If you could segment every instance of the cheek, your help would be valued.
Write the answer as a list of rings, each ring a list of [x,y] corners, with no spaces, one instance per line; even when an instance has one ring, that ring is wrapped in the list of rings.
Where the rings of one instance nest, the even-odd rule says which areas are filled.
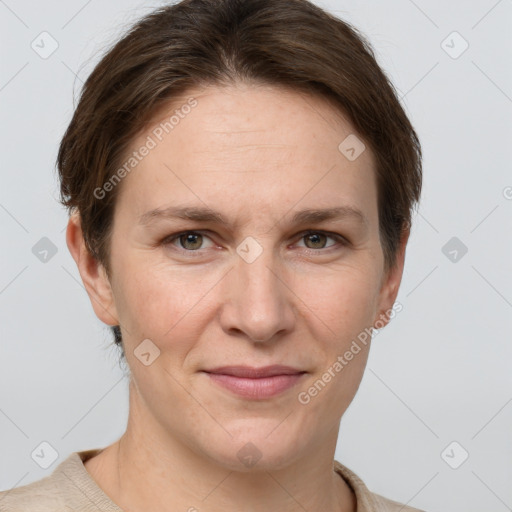
[[[135,270],[126,273],[118,295],[122,306],[119,314],[125,320],[125,324],[130,326],[129,330],[149,337],[150,334],[154,336],[160,335],[164,332],[164,328],[169,329],[174,323],[174,319],[179,313],[177,306],[179,302],[175,297],[172,301],[172,286],[164,280],[156,279],[152,272],[142,272]]]
[[[371,326],[373,321],[376,301],[376,282],[373,277],[368,277],[371,273],[354,272],[340,272],[325,281],[322,287],[311,291],[306,301],[308,316],[306,320],[311,329],[312,336],[316,341],[316,346],[310,348],[318,357],[319,364],[311,378],[301,390],[303,394],[300,397],[306,422],[314,422],[313,418],[327,416],[332,419],[340,417],[354,398],[363,376],[368,357],[371,339]]]
[[[321,278],[315,277],[306,278],[301,285],[296,287],[296,293],[304,303],[303,310],[310,317],[309,324],[318,324],[323,339],[328,339],[332,345],[340,351],[348,341],[348,343],[373,322],[378,293],[377,276],[372,274],[371,268],[362,269],[358,268],[346,268],[325,275]]]
[[[181,268],[148,264],[147,261],[135,261],[129,265],[125,263],[122,267],[123,280],[116,295],[116,304],[120,304],[118,312],[123,324],[127,326],[134,343],[140,338],[149,338],[162,348],[171,342],[174,348],[187,345],[202,332],[202,325],[207,317],[211,307],[208,290],[213,287],[218,276],[205,276],[197,272],[186,272]]]

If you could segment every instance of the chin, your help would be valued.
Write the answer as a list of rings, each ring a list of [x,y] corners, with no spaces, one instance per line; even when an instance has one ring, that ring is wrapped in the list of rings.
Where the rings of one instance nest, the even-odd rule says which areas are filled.
[[[224,444],[218,440],[211,440],[208,444],[208,454],[216,463],[221,465],[230,471],[245,472],[272,471],[283,469],[300,457],[300,443],[304,442],[304,437],[294,440],[294,434],[283,428],[279,430],[279,424],[283,418],[276,420],[255,421],[253,428],[249,428],[245,420],[245,429],[240,428],[239,433],[234,433],[232,429],[225,429],[233,435],[229,439],[225,438]],[[217,448],[215,452],[210,451],[213,446]]]
[[[266,471],[275,471],[286,468],[292,462],[295,457],[291,452],[277,453],[273,452],[265,447],[258,447],[250,441],[243,445],[235,452],[231,451],[227,453],[211,455],[215,462],[230,471],[235,471],[241,473],[254,473]]]

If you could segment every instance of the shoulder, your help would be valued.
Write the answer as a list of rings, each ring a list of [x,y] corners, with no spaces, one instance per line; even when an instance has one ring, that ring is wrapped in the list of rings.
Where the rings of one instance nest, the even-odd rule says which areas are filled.
[[[94,503],[104,497],[88,474],[83,464],[84,460],[98,453],[101,449],[93,449],[80,452],[75,452],[71,454],[57,466],[51,474],[31,483],[0,492],[0,512],[66,512],[84,508],[88,506],[90,502]],[[115,508],[104,508],[110,510],[120,510]]]
[[[390,499],[380,495],[374,493],[370,493],[374,502],[376,503],[378,511],[387,512],[426,512],[416,508],[410,507],[399,502]]]
[[[406,505],[370,491],[361,479],[351,470],[336,460],[334,462],[334,470],[345,480],[355,493],[357,502],[357,512],[426,512]]]
[[[61,498],[56,490],[55,486],[51,477],[46,477],[39,480],[23,486],[0,492],[0,512],[54,512],[58,510],[66,511],[71,509],[64,505]]]

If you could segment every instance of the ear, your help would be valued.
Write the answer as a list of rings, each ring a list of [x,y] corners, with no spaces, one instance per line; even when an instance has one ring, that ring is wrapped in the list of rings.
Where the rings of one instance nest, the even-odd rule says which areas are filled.
[[[69,218],[66,234],[66,240],[68,248],[77,265],[80,275],[96,316],[104,323],[112,326],[119,325],[112,289],[104,267],[93,257],[87,249],[84,241],[79,213],[75,212]]]
[[[378,313],[374,320],[374,328],[379,329],[387,325],[392,317],[389,313],[393,311],[393,306],[397,296],[403,273],[405,258],[406,247],[410,233],[410,227],[404,231],[401,239],[397,253],[395,265],[383,276],[378,302]]]

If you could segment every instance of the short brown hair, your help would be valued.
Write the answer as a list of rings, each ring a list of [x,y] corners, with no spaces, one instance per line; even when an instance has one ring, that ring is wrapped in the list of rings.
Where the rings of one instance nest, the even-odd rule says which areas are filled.
[[[184,0],[176,4],[159,8],[137,22],[102,58],[85,82],[73,117],[60,144],[57,163],[61,186],[61,202],[69,210],[78,209],[86,246],[110,275],[109,244],[118,186],[100,199],[94,192],[114,175],[133,140],[160,110],[177,96],[196,86],[227,85],[240,81],[280,86],[312,94],[331,101],[350,122],[375,155],[378,190],[379,230],[386,271],[394,266],[402,235],[409,229],[414,206],[419,202],[422,182],[421,148],[419,139],[401,105],[394,87],[377,63],[371,46],[355,28],[306,0]],[[117,325],[114,329],[115,342],[122,347],[121,331]]]

